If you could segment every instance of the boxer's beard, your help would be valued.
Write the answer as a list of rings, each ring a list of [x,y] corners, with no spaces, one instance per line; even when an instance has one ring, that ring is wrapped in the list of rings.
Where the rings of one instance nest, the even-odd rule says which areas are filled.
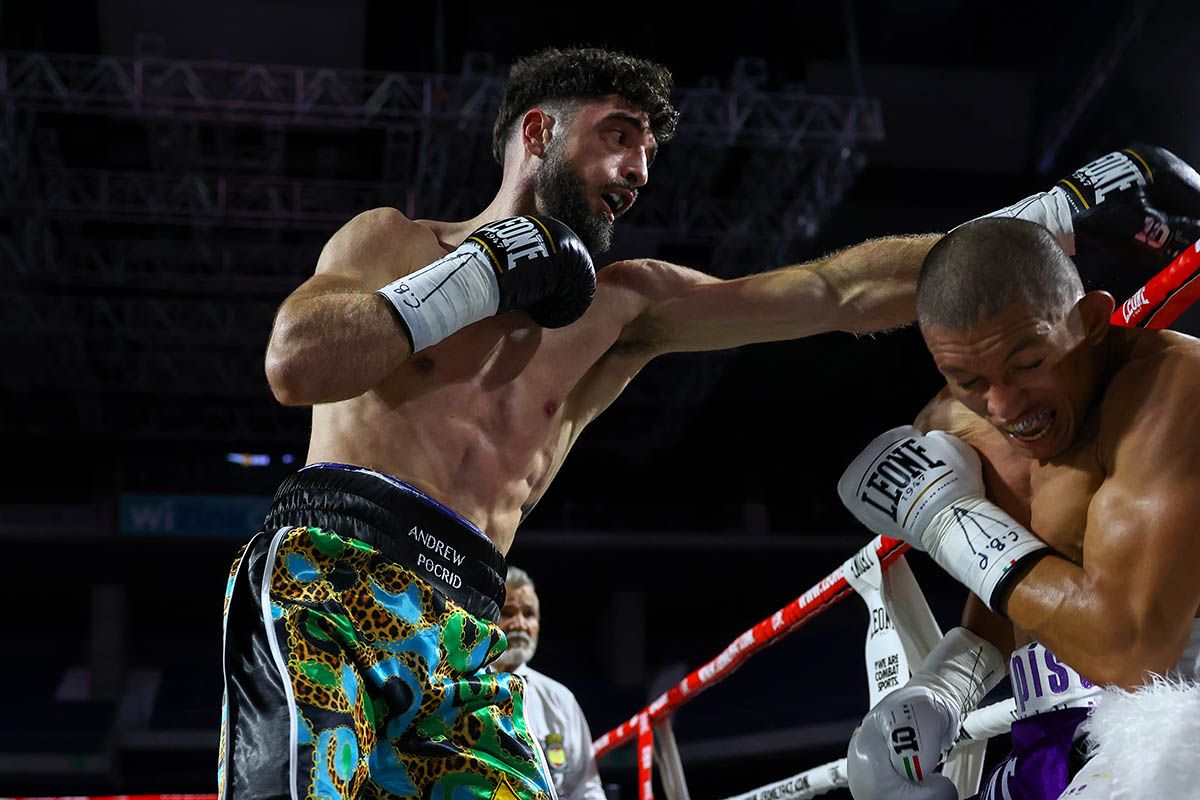
[[[495,667],[503,671],[512,671],[529,662],[532,658],[536,651],[536,641],[526,634],[519,632],[507,634],[508,647],[494,663]]]
[[[567,225],[578,235],[590,252],[594,255],[607,251],[612,243],[613,225],[602,212],[596,212],[589,203],[579,174],[563,155],[564,144],[556,144],[552,141],[544,162],[534,177],[534,191],[539,211],[555,218]]]

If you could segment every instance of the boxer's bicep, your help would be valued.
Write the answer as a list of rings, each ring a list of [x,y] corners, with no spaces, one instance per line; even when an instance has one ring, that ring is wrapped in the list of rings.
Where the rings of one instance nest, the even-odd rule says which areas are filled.
[[[1083,569],[1087,577],[1086,586],[1096,604],[1097,616],[1121,644],[1124,655],[1137,663],[1140,669],[1164,672],[1178,660],[1200,601],[1196,576],[1200,566],[1200,552],[1195,544],[1195,531],[1200,530],[1200,517],[1190,507],[1200,495],[1200,485],[1193,481],[1180,483],[1173,487],[1145,485],[1142,481],[1118,481],[1110,479],[1092,500],[1084,540]]]
[[[273,321],[265,356],[265,374],[277,400],[286,405],[310,405],[357,397],[393,371],[412,353],[409,339],[387,301],[376,290],[419,266],[421,260],[430,260],[414,253],[430,253],[437,242],[433,232],[393,209],[376,209],[358,214],[333,235],[323,249],[314,274],[283,301]]]
[[[653,300],[631,329],[648,332],[657,352],[688,352],[726,349],[748,344],[798,338],[832,330],[829,311],[832,297],[827,286],[817,274],[782,270],[730,280],[720,280],[707,275],[677,282],[673,291]]]
[[[432,238],[433,234],[425,227],[410,220],[397,210],[389,208],[377,208],[358,214],[342,226],[327,242],[320,253],[314,273],[290,294],[280,306],[276,321],[291,321],[292,317],[308,314],[318,307],[314,302],[330,296],[352,294],[371,295],[379,288],[413,270],[417,264],[411,253],[419,238]]]
[[[794,339],[835,330],[864,333],[886,330],[913,321],[916,278],[921,263],[938,235],[908,237],[892,237],[864,242],[815,261],[725,281],[677,266],[672,271],[659,266],[657,279],[649,282],[649,302],[644,313],[630,324],[627,339],[647,341],[657,353],[725,349],[747,344]]]
[[[1114,439],[1109,474],[1089,504],[1083,556],[1084,569],[1096,595],[1100,599],[1112,621],[1127,627],[1132,646],[1138,647],[1155,670],[1170,668],[1178,658],[1200,603],[1200,454],[1200,423],[1194,410],[1200,406],[1200,393],[1193,386],[1195,379],[1189,375],[1157,385],[1143,404],[1129,412],[1130,421]]]
[[[652,354],[725,349],[751,343],[794,338],[827,329],[824,321],[818,318],[827,289],[817,275],[785,275],[787,269],[727,281],[692,269],[656,260],[643,260],[606,267],[601,273],[601,280],[636,292],[642,299],[641,311],[624,327],[618,344],[621,350],[643,350]]]

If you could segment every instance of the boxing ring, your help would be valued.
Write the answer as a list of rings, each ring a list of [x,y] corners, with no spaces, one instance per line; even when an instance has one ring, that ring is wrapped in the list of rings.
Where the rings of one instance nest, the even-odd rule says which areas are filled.
[[[620,725],[595,739],[594,747],[597,760],[628,743],[636,740],[637,800],[653,800],[653,772],[656,762],[667,800],[691,800],[670,718],[681,707],[734,672],[753,655],[798,630],[850,594],[857,594],[868,607],[868,629],[865,654],[871,707],[909,678],[909,665],[918,665],[943,636],[903,556],[910,546],[889,537],[877,537],[844,564],[780,610],[745,631],[717,655]],[[1200,296],[1200,240],[1189,247],[1143,287],[1113,310],[1111,325],[1163,329],[1175,322]],[[943,772],[955,784],[962,798],[978,792],[987,740],[1008,732],[1014,718],[1015,700],[1008,699],[978,709],[963,719],[961,737],[946,760]],[[844,757],[724,800],[804,800],[849,787]]]
[[[728,677],[751,657],[814,620],[832,606],[854,593],[868,606],[868,626],[865,653],[871,707],[907,680],[911,665],[919,664],[943,636],[904,557],[910,546],[896,539],[878,536],[839,567],[787,605],[745,631],[713,658],[624,722],[594,740],[597,760],[630,742],[636,742],[637,800],[652,800],[655,764],[668,800],[691,800],[671,724],[672,715],[682,706]],[[1113,325],[1161,329],[1168,327],[1200,298],[1200,242],[1196,242],[1112,313]],[[959,739],[946,761],[942,773],[951,779],[964,798],[978,791],[987,739],[1007,732],[1015,716],[1015,702],[1011,698],[978,709],[964,718]],[[725,800],[807,800],[848,786],[844,757],[733,796]],[[73,797],[69,800],[216,800],[216,794],[148,794]],[[0,797],[4,800],[68,800],[64,798]]]
[[[865,652],[871,706],[908,679],[908,666],[921,661],[943,636],[903,556],[909,545],[887,537],[878,537],[799,597],[741,634],[717,655],[620,725],[597,738],[594,747],[597,759],[632,741],[637,741],[638,800],[653,800],[653,775],[656,762],[668,800],[689,800],[690,796],[671,726],[671,716],[681,707],[734,672],[753,655],[798,630],[853,593],[859,596],[868,608],[868,629]],[[1007,732],[1013,719],[1014,701],[1010,699],[979,709],[966,717],[962,726],[964,735],[948,760],[945,772],[966,795],[973,794],[981,777],[985,744],[990,737]],[[727,799],[736,800],[806,800],[848,785],[844,757]]]

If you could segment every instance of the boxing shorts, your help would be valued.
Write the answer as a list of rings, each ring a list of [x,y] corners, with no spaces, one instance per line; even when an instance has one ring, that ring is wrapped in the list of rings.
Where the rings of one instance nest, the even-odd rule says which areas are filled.
[[[300,470],[281,485],[262,531],[247,544],[234,563],[226,589],[224,619],[224,691],[218,773],[220,796],[229,800],[270,797],[300,798],[417,797],[433,800],[551,800],[554,796],[543,756],[525,726],[524,685],[517,676],[483,669],[507,647],[506,639],[495,622],[504,597],[504,557],[476,527],[411,486],[384,474],[346,465],[316,464]]]
[[[1057,800],[1087,762],[1086,739],[1080,728],[1102,696],[1102,690],[1085,679],[1043,646],[1035,642],[1015,650],[1010,659],[1010,675],[1017,716],[1011,727],[1012,752],[992,770],[982,783],[977,800]]]

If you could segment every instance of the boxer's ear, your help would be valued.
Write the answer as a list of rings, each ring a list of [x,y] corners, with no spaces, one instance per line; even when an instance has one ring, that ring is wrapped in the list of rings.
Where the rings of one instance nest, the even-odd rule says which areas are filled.
[[[554,122],[554,118],[541,108],[533,108],[526,112],[521,121],[521,139],[524,150],[531,155],[539,157],[544,155],[546,147],[551,139]]]
[[[1115,299],[1110,293],[1103,291],[1092,291],[1087,293],[1077,302],[1076,306],[1083,324],[1085,338],[1092,344],[1097,344],[1104,338],[1110,325],[1111,316],[1115,307]]]

